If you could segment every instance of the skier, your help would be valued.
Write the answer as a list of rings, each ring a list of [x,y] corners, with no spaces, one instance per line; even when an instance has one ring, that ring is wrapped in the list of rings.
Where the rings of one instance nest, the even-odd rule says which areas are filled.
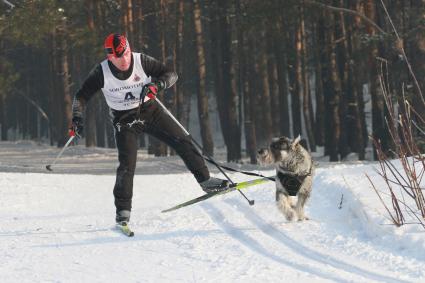
[[[177,81],[177,74],[155,59],[145,54],[132,52],[127,38],[120,34],[110,34],[105,38],[104,47],[107,55],[106,59],[94,67],[75,95],[72,107],[73,118],[71,128],[79,137],[83,130],[83,115],[87,102],[101,89],[109,107],[115,134],[119,163],[116,174],[116,181],[113,191],[116,209],[116,221],[119,225],[128,223],[132,206],[133,181],[136,164],[139,134],[146,133],[162,141],[175,150],[205,192],[209,193],[228,189],[229,181],[211,177],[203,159],[194,146],[190,139],[170,116],[164,112],[155,99],[149,99],[150,96],[170,87]]]

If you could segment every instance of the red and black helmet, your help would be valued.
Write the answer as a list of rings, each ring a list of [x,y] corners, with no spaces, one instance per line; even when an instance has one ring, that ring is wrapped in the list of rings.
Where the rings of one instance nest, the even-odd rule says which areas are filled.
[[[104,48],[107,55],[112,55],[117,58],[121,57],[129,46],[129,44],[127,38],[123,35],[112,33],[106,37],[104,44]]]

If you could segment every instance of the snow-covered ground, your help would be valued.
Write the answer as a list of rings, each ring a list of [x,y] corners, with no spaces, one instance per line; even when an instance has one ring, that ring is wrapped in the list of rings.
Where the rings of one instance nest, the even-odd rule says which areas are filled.
[[[177,157],[155,159],[140,151],[137,174],[134,183],[134,193],[131,226],[136,234],[134,238],[127,238],[114,229],[114,210],[112,190],[115,179],[116,155],[115,150],[75,147],[66,152],[63,160],[54,167],[55,173],[48,173],[45,168],[60,149],[25,143],[0,143],[0,282],[425,282],[425,230],[415,225],[396,228],[388,221],[383,207],[363,173],[368,173],[383,191],[383,183],[374,171],[373,164],[350,163],[344,164],[318,163],[312,196],[307,206],[309,221],[288,223],[274,206],[274,183],[269,183],[246,189],[246,194],[256,202],[252,207],[236,192],[208,200],[202,203],[164,214],[162,210],[202,194],[200,188]],[[253,178],[233,172],[230,176],[236,181],[243,181]],[[259,170],[258,166],[237,166],[247,170]],[[274,171],[267,169],[255,172],[272,175]]]

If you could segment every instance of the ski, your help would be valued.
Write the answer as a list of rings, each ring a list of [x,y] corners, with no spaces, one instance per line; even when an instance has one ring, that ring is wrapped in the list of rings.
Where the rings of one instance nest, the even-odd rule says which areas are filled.
[[[123,233],[125,235],[129,237],[133,237],[134,236],[134,232],[129,228],[127,223],[125,222],[121,222],[123,223],[117,223],[116,225],[117,229]]]
[[[249,181],[231,184],[228,189],[222,191],[210,193],[205,194],[201,196],[185,202],[168,209],[162,211],[162,213],[173,211],[193,204],[203,201],[216,196],[225,194],[236,190],[240,190],[245,188],[248,187],[260,184],[267,182],[271,180],[268,176],[263,178],[257,179]]]

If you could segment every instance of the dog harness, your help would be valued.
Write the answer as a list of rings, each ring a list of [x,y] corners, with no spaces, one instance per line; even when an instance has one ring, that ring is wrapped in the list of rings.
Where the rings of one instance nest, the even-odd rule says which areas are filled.
[[[289,173],[278,172],[277,175],[278,178],[283,187],[284,187],[290,196],[296,196],[302,184],[307,176],[311,175],[311,169],[313,168],[310,168],[309,173],[305,175],[296,175]]]

